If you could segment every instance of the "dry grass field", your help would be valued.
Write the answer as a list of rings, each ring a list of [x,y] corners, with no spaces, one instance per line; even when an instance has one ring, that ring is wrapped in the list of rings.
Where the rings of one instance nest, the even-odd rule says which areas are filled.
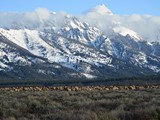
[[[118,86],[120,87],[112,86],[92,86],[90,87],[20,87],[4,88],[0,88],[0,120],[160,120],[160,86],[137,86],[139,87],[133,86]]]

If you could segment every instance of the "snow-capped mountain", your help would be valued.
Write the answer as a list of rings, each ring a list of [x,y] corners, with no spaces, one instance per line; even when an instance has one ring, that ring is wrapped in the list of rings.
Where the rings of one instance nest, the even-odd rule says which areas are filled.
[[[112,15],[114,14],[110,11],[112,10],[109,10],[104,4],[100,4],[102,5],[99,5],[87,11],[89,13],[95,13],[103,15]]]
[[[1,26],[0,31],[0,76],[4,79],[31,79],[32,76],[34,80],[39,78],[44,79],[79,79],[84,78],[91,79],[119,77],[124,77],[137,76],[149,74],[156,74],[160,73],[160,51],[159,53],[160,45],[158,42],[147,42],[137,33],[135,31],[123,26],[116,21],[115,25],[109,28],[111,33],[107,34],[97,26],[97,27],[91,25],[86,22],[83,22],[74,16],[69,15],[65,13],[54,13],[52,12],[41,18],[37,17],[41,12],[37,12],[35,19],[39,19],[37,23],[27,19],[29,22],[29,24],[23,23],[24,22],[11,21],[11,25]],[[106,15],[113,16],[112,12],[103,5],[101,5],[94,8],[88,12],[96,12],[101,15]]]

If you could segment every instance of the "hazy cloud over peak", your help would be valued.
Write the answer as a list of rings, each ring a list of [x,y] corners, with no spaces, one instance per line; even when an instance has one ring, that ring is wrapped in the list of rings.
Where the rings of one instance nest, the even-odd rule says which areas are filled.
[[[0,13],[0,27],[11,28],[18,28],[20,25],[23,29],[23,26],[25,29],[26,25],[28,27],[32,27],[30,26],[34,25],[34,27],[38,26],[42,21],[49,18],[50,17],[50,13],[47,9],[41,8],[40,8],[36,9],[36,10],[32,12],[18,13],[11,12],[9,13]]]
[[[110,35],[113,29],[113,27],[118,27],[116,26],[124,27],[128,28],[136,32],[144,39],[150,41],[160,41],[160,16],[142,15],[138,14],[126,15],[108,14],[103,15],[98,13],[99,12],[88,11],[88,13],[86,13],[80,16],[78,16],[81,21],[87,22],[93,26],[97,27],[102,30],[105,34]]]
[[[97,27],[103,31],[106,35],[110,35],[113,31],[113,28],[119,26],[128,28],[136,32],[143,38],[146,40],[151,41],[160,41],[160,16],[142,15],[137,14],[129,15],[122,15],[114,14],[107,8],[103,5],[100,5],[100,6],[93,8],[87,12],[78,16],[77,16],[81,21],[86,22],[93,26]],[[35,29],[40,27],[49,26],[60,27],[64,25],[64,20],[67,16],[71,16],[64,12],[54,13],[44,8],[37,8],[37,9],[31,12],[19,13],[9,13],[1,12],[0,15],[0,27],[7,28],[24,28]],[[107,14],[102,14],[104,12]],[[95,10],[99,9],[98,10],[98,11]]]

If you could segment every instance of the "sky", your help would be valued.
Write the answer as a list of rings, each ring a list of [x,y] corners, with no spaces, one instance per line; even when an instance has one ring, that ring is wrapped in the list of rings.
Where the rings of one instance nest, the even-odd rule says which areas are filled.
[[[37,8],[47,8],[48,10],[57,12],[58,11],[64,11],[71,14],[75,15],[76,14],[80,14],[88,10],[89,9],[101,4],[104,4],[115,14],[129,15],[134,14],[147,14],[156,16],[160,16],[160,0],[0,0],[0,12],[21,12],[32,11],[36,9]]]

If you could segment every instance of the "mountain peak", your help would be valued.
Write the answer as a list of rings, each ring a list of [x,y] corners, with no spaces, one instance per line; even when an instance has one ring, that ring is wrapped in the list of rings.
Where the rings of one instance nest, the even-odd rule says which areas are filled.
[[[106,4],[103,4],[99,5],[91,9],[90,12],[94,12],[98,13],[102,15],[106,15],[107,14],[112,15],[114,13],[110,12],[112,11],[108,9],[105,5]]]

